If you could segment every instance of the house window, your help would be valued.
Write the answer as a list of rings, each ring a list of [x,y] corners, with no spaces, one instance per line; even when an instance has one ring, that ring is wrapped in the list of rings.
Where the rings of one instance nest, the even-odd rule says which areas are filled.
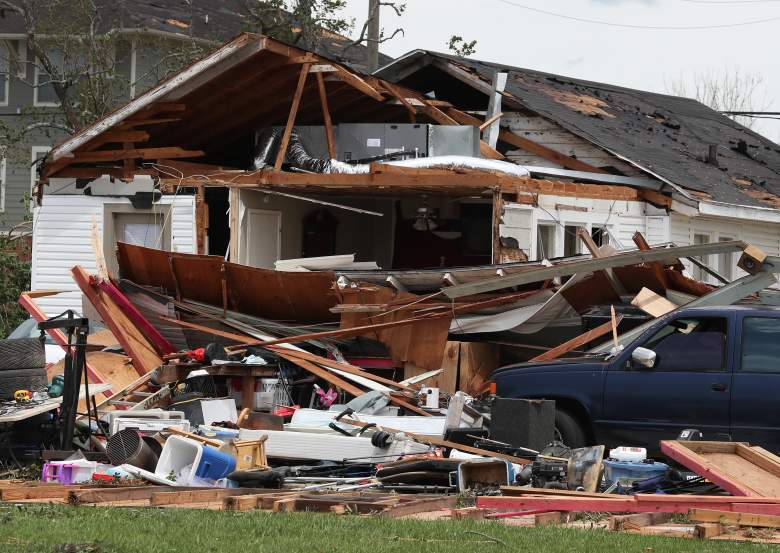
[[[41,107],[55,107],[59,105],[59,100],[52,84],[52,77],[40,66],[40,62],[36,59],[34,83],[34,105]],[[65,71],[65,60],[63,51],[57,47],[48,51],[47,55],[50,60],[58,69],[62,75]]]
[[[718,255],[718,273],[730,281],[733,279],[735,263],[734,257],[734,252],[726,252]],[[719,242],[725,242],[734,240],[735,238],[721,235],[719,238]]]
[[[609,234],[606,226],[602,225],[593,225],[591,229],[591,237],[596,245],[600,247],[604,246],[609,244]]]
[[[536,259],[540,260],[555,257],[555,226],[552,224],[538,224],[537,229]]]
[[[580,245],[581,241],[578,234],[579,225],[566,225],[564,228],[564,249],[563,256],[568,257],[575,256],[581,253],[581,247]]]
[[[693,238],[693,245],[704,245],[710,243],[710,235],[703,233],[694,233]],[[692,275],[695,280],[703,281],[707,280],[708,275],[704,270],[699,267],[694,265],[692,269]],[[704,264],[709,265],[709,256],[704,255],[702,256],[697,256],[695,259]]]
[[[35,187],[37,180],[40,162],[51,149],[49,146],[33,146],[31,150],[30,182],[30,198],[35,197]]]

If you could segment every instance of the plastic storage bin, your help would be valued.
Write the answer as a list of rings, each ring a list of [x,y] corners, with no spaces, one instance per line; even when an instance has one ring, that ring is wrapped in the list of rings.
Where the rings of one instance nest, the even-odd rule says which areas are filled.
[[[45,482],[58,482],[62,484],[68,484],[88,482],[92,480],[92,476],[98,469],[99,463],[93,461],[81,460],[73,461],[56,461],[43,464],[42,479]]]
[[[167,440],[163,448],[154,472],[157,476],[174,481],[178,485],[190,485],[194,478],[203,453],[203,444],[187,438],[175,435],[171,435]]]
[[[236,460],[232,456],[217,449],[211,446],[204,445],[201,458],[194,475],[199,478],[211,480],[218,480],[224,478],[234,470],[236,465]]]

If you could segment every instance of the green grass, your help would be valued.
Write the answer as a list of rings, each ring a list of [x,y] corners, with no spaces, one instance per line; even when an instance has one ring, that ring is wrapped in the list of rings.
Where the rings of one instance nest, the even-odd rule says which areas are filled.
[[[0,508],[0,552],[25,553],[57,552],[84,553],[186,552],[191,553],[229,552],[252,553],[340,553],[363,552],[488,553],[499,552],[568,553],[575,552],[624,553],[711,552],[780,550],[763,545],[642,536],[596,530],[581,530],[551,527],[521,528],[491,523],[438,521],[392,520],[364,517],[308,514],[270,514],[259,512],[231,512],[172,509],[137,509],[28,505]]]

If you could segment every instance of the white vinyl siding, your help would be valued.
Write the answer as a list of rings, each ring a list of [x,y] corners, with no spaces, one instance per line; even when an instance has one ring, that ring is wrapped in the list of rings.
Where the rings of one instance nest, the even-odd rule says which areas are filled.
[[[35,209],[33,215],[35,226],[33,237],[32,276],[31,289],[61,290],[65,293],[40,298],[38,302],[43,310],[50,316],[58,314],[67,309],[82,311],[81,294],[71,276],[71,267],[80,264],[88,273],[95,273],[97,269],[92,243],[92,227],[94,218],[102,239],[105,235],[103,225],[106,205],[131,205],[127,198],[105,197],[94,197],[79,195],[45,195],[43,205]],[[162,197],[160,204],[171,206],[170,213],[171,245],[171,250],[193,254],[195,241],[195,204],[193,196],[177,196],[167,195]]]

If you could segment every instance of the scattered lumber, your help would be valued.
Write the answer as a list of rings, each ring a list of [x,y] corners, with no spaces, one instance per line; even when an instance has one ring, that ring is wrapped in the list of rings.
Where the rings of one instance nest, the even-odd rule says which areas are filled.
[[[708,509],[691,509],[688,514],[688,518],[694,522],[729,524],[744,526],[771,528],[780,528],[780,516],[754,514]]]

